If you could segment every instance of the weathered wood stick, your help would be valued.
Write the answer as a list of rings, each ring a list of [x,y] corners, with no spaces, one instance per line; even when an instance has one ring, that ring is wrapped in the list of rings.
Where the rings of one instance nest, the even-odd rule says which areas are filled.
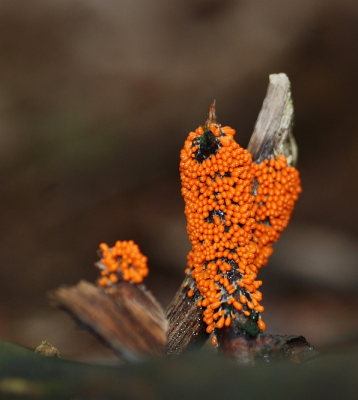
[[[85,281],[81,281],[74,287],[62,287],[50,294],[53,303],[66,311],[85,328],[98,337],[111,348],[124,360],[134,362],[141,360],[149,356],[156,356],[165,354],[167,322],[164,312],[159,304],[149,292],[145,290],[144,285],[137,285],[123,281],[113,285],[109,291]]]
[[[259,164],[265,159],[278,154],[284,155],[287,159],[287,164],[291,166],[295,166],[297,162],[297,146],[292,132],[294,113],[290,82],[286,74],[281,73],[279,74],[271,74],[269,77],[269,84],[267,92],[252,135],[247,148],[251,154],[255,163]]]
[[[167,334],[168,338],[167,347],[167,355],[177,355],[194,347],[199,347],[205,343],[209,336],[206,332],[206,326],[207,326],[203,320],[203,308],[196,306],[200,296],[199,292],[197,292],[191,297],[187,296],[188,287],[193,281],[192,277],[186,276],[183,283],[177,292],[171,303],[167,309],[168,329]]]
[[[297,160],[297,147],[292,132],[294,111],[289,80],[285,74],[273,74],[270,78],[267,94],[257,120],[248,148],[253,157],[254,162],[259,164],[265,159],[281,154],[287,158],[288,165],[295,165]],[[261,333],[255,338],[245,332],[237,326],[246,326],[250,324],[249,318],[239,312],[235,312],[235,319],[230,326],[217,330],[217,337],[220,352],[241,363],[252,363],[258,359],[267,361],[278,355],[290,355],[289,359],[302,360],[318,356],[316,351],[302,337],[294,336],[265,335]],[[206,325],[202,319],[203,308],[196,306],[200,296],[199,291],[194,291],[194,295],[190,298],[186,294],[193,280],[187,276],[167,310],[167,317],[169,322],[167,352],[169,354],[179,354],[196,345],[201,345],[207,340]],[[211,122],[216,122],[215,103],[210,106],[207,122],[204,127],[209,128]],[[257,183],[255,179],[253,187],[253,194],[256,195]],[[293,353],[296,357],[291,357]]]
[[[258,334],[256,338],[251,338],[238,329],[236,324],[233,324],[229,327],[225,327],[218,332],[219,353],[240,364],[245,364],[268,363],[278,359],[287,359],[290,361],[298,363],[307,361],[318,357],[319,354],[303,336],[295,335]]]

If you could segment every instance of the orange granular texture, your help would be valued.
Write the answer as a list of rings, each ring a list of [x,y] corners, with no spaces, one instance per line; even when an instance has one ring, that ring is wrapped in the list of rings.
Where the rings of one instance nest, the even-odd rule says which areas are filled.
[[[147,258],[140,251],[138,246],[132,241],[117,241],[111,249],[106,243],[101,243],[99,247],[102,252],[102,257],[100,261],[97,265],[100,268],[102,277],[97,281],[100,286],[106,287],[116,283],[121,279],[132,282],[137,284],[142,282],[149,272],[147,265]]]
[[[258,289],[263,282],[256,279],[259,269],[266,264],[273,251],[272,246],[288,223],[296,201],[301,191],[299,173],[295,168],[287,166],[286,158],[280,155],[265,160],[260,164],[255,164],[250,153],[239,146],[233,139],[235,132],[232,128],[211,123],[210,130],[215,137],[217,148],[211,155],[200,156],[200,141],[204,131],[201,127],[190,133],[181,152],[180,172],[187,222],[187,231],[193,248],[188,255],[188,268],[185,272],[194,278],[196,284],[188,289],[188,297],[193,296],[195,289],[201,293],[198,305],[204,307],[204,320],[207,325],[207,332],[211,333],[214,329],[230,325],[234,313],[238,311],[250,316],[252,309],[260,313],[265,309],[259,304],[263,296]],[[260,315],[258,325],[261,330],[266,329]]]

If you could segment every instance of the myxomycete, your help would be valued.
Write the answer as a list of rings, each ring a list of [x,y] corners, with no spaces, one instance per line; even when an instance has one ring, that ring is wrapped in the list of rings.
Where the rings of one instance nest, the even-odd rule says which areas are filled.
[[[272,246],[288,223],[296,201],[301,190],[299,172],[293,167],[287,165],[286,158],[282,155],[272,155],[259,164],[253,162],[251,154],[234,141],[235,132],[232,128],[216,123],[215,108],[214,103],[210,109],[207,123],[189,134],[180,155],[180,173],[187,220],[187,230],[193,249],[189,252],[186,273],[193,278],[192,284],[187,287],[187,296],[192,297],[197,290],[199,293],[198,307],[202,307],[207,333],[215,332],[211,343],[217,344],[216,331],[233,323],[236,313],[241,313],[248,318],[248,324],[239,326],[246,334],[254,337],[266,327],[261,317],[264,308],[260,303],[263,295],[259,289],[263,282],[256,279],[259,269],[266,264],[273,251]]]
[[[103,287],[110,287],[121,279],[134,283],[141,283],[148,274],[149,270],[147,266],[147,257],[142,254],[138,246],[132,240],[128,241],[117,241],[111,249],[106,243],[100,243],[101,259],[96,265],[101,270],[101,277],[98,281],[98,284]]]

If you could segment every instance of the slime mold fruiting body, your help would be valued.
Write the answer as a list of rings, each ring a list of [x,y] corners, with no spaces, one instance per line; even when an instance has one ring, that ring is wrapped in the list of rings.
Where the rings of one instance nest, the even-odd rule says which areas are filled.
[[[265,309],[260,303],[262,295],[258,289],[263,282],[256,279],[259,269],[266,264],[273,251],[272,246],[288,223],[295,203],[301,190],[298,170],[287,165],[286,158],[281,155],[273,156],[260,164],[255,164],[250,153],[239,146],[233,138],[235,131],[229,127],[222,127],[210,119],[210,112],[205,128],[201,127],[190,133],[181,152],[180,173],[187,220],[187,231],[193,248],[188,255],[188,266],[186,273],[192,277],[194,282],[188,288],[187,296],[191,297],[198,291],[199,299],[197,304],[204,309],[204,320],[207,325],[206,331],[210,333],[225,326],[230,326],[237,312],[242,313],[249,318],[251,328],[248,333],[254,336],[266,328],[260,314]],[[215,335],[212,343],[218,343]],[[252,329],[255,324],[259,329]]]
[[[149,272],[147,265],[147,257],[141,253],[138,246],[132,241],[117,241],[111,249],[106,243],[100,244],[100,247],[102,259],[95,265],[101,270],[102,277],[98,280],[98,284],[103,287],[109,287],[121,280],[127,281],[138,284],[142,282]]]

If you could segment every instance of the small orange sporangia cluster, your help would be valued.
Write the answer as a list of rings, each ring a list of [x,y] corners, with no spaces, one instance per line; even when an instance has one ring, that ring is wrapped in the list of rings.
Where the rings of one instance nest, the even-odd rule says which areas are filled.
[[[242,312],[256,324],[257,332],[265,330],[265,324],[262,320],[260,314],[265,308],[259,304],[263,296],[258,289],[263,282],[256,279],[259,269],[266,264],[273,251],[272,246],[288,223],[296,200],[301,191],[299,173],[295,168],[287,165],[285,157],[279,155],[265,160],[260,164],[255,164],[250,153],[239,146],[234,140],[235,131],[231,128],[212,123],[205,130],[201,127],[190,133],[180,154],[180,165],[182,192],[185,202],[185,212],[187,219],[187,231],[193,248],[188,255],[187,274],[191,275],[195,282],[188,290],[187,295],[191,298],[197,290],[201,294],[197,305],[204,308],[204,320],[207,325],[206,332],[211,333],[215,329],[230,325],[237,311]],[[217,341],[214,336],[213,343]]]
[[[100,244],[101,256],[101,260],[96,265],[101,271],[102,277],[98,280],[98,284],[103,287],[107,287],[118,282],[120,280],[129,281],[137,284],[142,282],[149,272],[147,265],[147,257],[140,252],[139,247],[131,240],[129,241],[117,241],[113,247],[111,248],[105,243]]]

